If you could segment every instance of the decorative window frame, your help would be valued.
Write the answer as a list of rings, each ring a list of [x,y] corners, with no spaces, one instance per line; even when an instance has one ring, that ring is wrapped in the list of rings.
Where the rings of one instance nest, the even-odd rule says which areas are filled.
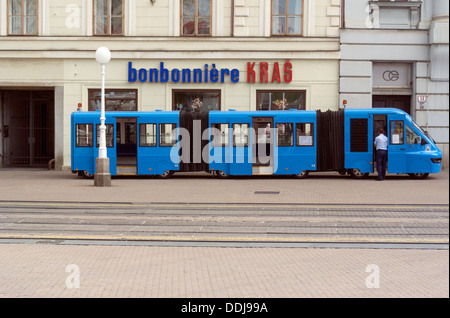
[[[410,29],[417,29],[421,20],[421,15],[422,1],[411,1],[407,0],[403,1],[388,1],[369,1],[370,12],[375,19],[373,26],[375,28],[384,28],[380,24],[380,9],[409,9],[410,13]],[[402,29],[409,29],[407,28],[399,28]],[[394,29],[393,27],[389,29]]]
[[[111,15],[110,4],[113,0],[105,0],[108,1],[108,21],[106,33],[98,34],[96,34],[95,29],[96,24],[95,5],[95,1],[99,1],[97,0],[92,0],[92,35],[95,36],[123,36],[125,35],[126,23],[127,19],[126,18],[126,0],[122,0],[122,31],[119,35],[119,33],[115,34],[111,33],[111,26],[109,22],[111,20],[110,15]]]
[[[43,13],[44,7],[48,7],[48,0],[36,0],[36,33],[30,34],[21,33],[19,34],[11,34],[9,28],[9,18],[10,20],[9,11],[9,4],[11,0],[1,1],[0,6],[0,36],[30,36],[35,37],[43,34],[43,29],[41,21],[43,21],[42,17],[44,16]],[[23,20],[22,23],[23,25]]]
[[[305,0],[300,0],[301,2],[301,14],[299,15],[290,15],[288,14],[289,8],[289,1],[295,1],[293,0],[286,0],[287,2],[286,11],[286,15],[281,15],[286,17],[286,29],[284,33],[274,33],[273,25],[274,15],[273,10],[273,6],[274,0],[270,0],[270,35],[273,37],[300,37],[304,36],[305,25],[304,21],[305,11]],[[288,32],[289,17],[293,16],[295,17],[300,16],[301,25],[300,28],[300,33],[290,34]]]

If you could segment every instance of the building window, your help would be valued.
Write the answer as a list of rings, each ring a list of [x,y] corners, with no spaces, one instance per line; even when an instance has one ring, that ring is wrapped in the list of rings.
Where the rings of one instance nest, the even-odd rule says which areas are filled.
[[[182,10],[181,15],[181,22],[182,24],[181,29],[181,34],[187,36],[207,36],[211,35],[211,0],[181,0],[181,6]]]
[[[219,110],[221,109],[220,102],[221,90],[173,90],[173,110],[196,111],[208,111]]]
[[[288,110],[290,109],[305,110],[305,101],[306,91],[257,91],[257,110]]]
[[[137,111],[137,90],[113,89],[105,90],[105,111]],[[89,111],[95,111],[101,109],[101,89],[88,89],[89,101]]]
[[[8,35],[38,35],[38,4],[37,0],[8,0]]]
[[[272,0],[272,35],[302,35],[303,30],[302,26],[303,20],[303,0]]]
[[[124,26],[123,16],[124,10],[124,5],[123,0],[94,0],[94,35],[124,35],[123,25]]]

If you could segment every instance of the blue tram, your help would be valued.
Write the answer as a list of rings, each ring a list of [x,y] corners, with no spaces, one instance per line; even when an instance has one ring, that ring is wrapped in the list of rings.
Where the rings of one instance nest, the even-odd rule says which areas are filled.
[[[374,172],[376,167],[373,142],[379,126],[385,129],[388,139],[388,173],[408,174],[413,177],[424,178],[430,173],[439,173],[441,168],[442,154],[431,137],[416,124],[408,114],[397,109],[348,109],[336,111],[269,111],[265,112],[247,111],[215,111],[198,113],[173,111],[135,112],[106,112],[106,141],[111,175],[154,175],[166,178],[176,172],[207,171],[219,177],[262,175],[287,175],[305,178],[310,172],[334,171],[357,178],[363,178]],[[72,172],[91,177],[95,172],[99,148],[100,112],[79,112],[72,113],[71,120],[72,139],[71,152],[71,165]]]

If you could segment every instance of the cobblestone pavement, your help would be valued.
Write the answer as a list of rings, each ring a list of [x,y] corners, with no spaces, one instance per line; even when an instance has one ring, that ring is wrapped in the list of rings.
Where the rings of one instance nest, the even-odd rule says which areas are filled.
[[[0,248],[0,297],[230,297],[282,297],[449,297],[449,250],[416,249],[255,248],[124,246],[104,246],[1,243]],[[412,180],[399,176],[389,176],[385,182],[373,182],[373,178],[365,180],[354,180],[334,175],[314,175],[305,180],[278,178],[244,178],[221,180],[200,176],[189,177],[181,176],[168,180],[148,178],[114,178],[112,188],[94,188],[92,180],[80,179],[69,172],[32,170],[1,170],[0,171],[0,201],[27,201],[122,202],[284,203],[357,204],[402,204],[419,205],[436,204],[449,205],[449,187],[448,170],[424,180]],[[273,191],[279,194],[257,195],[257,191]]]
[[[0,249],[0,297],[135,297],[241,298],[355,297],[449,297],[449,251],[423,250],[345,249],[261,248],[171,247],[101,246],[63,246],[53,245],[1,244]]]

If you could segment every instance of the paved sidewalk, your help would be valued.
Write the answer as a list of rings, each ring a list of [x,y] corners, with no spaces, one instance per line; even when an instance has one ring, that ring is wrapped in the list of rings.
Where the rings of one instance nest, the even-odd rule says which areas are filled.
[[[167,247],[22,245],[0,244],[0,297],[126,297],[249,298],[350,297],[449,297],[449,251],[429,250],[339,249],[265,248]]]
[[[295,179],[287,177],[239,177],[227,179],[214,178],[207,174],[176,174],[172,179],[164,180],[151,177],[118,177],[112,179],[112,186],[107,188],[95,187],[92,179],[84,179],[65,171],[29,170],[0,169],[0,200],[33,201],[115,202],[190,203],[246,203],[337,204],[449,204],[449,174],[448,170],[433,174],[424,180],[412,180],[406,176],[396,175],[388,175],[388,179],[382,182],[374,182],[374,178],[359,180],[343,177],[335,173],[312,173],[308,179]]]
[[[200,247],[110,246],[78,246],[38,244],[0,244],[0,297],[220,297],[230,298],[243,297],[269,298],[274,297],[449,297],[449,250],[433,250],[297,248],[234,248]],[[283,178],[236,178],[221,180],[201,174],[191,176],[181,175],[169,180],[149,178],[113,178],[111,188],[98,188],[93,186],[93,181],[80,178],[65,171],[25,170],[0,169],[0,201],[48,201],[212,203],[373,204],[449,204],[449,173],[444,171],[425,180],[413,180],[400,176],[391,176],[384,182],[375,182],[371,179],[355,180],[335,174],[313,174],[306,180]],[[280,192],[277,194],[255,194],[255,192]]]

